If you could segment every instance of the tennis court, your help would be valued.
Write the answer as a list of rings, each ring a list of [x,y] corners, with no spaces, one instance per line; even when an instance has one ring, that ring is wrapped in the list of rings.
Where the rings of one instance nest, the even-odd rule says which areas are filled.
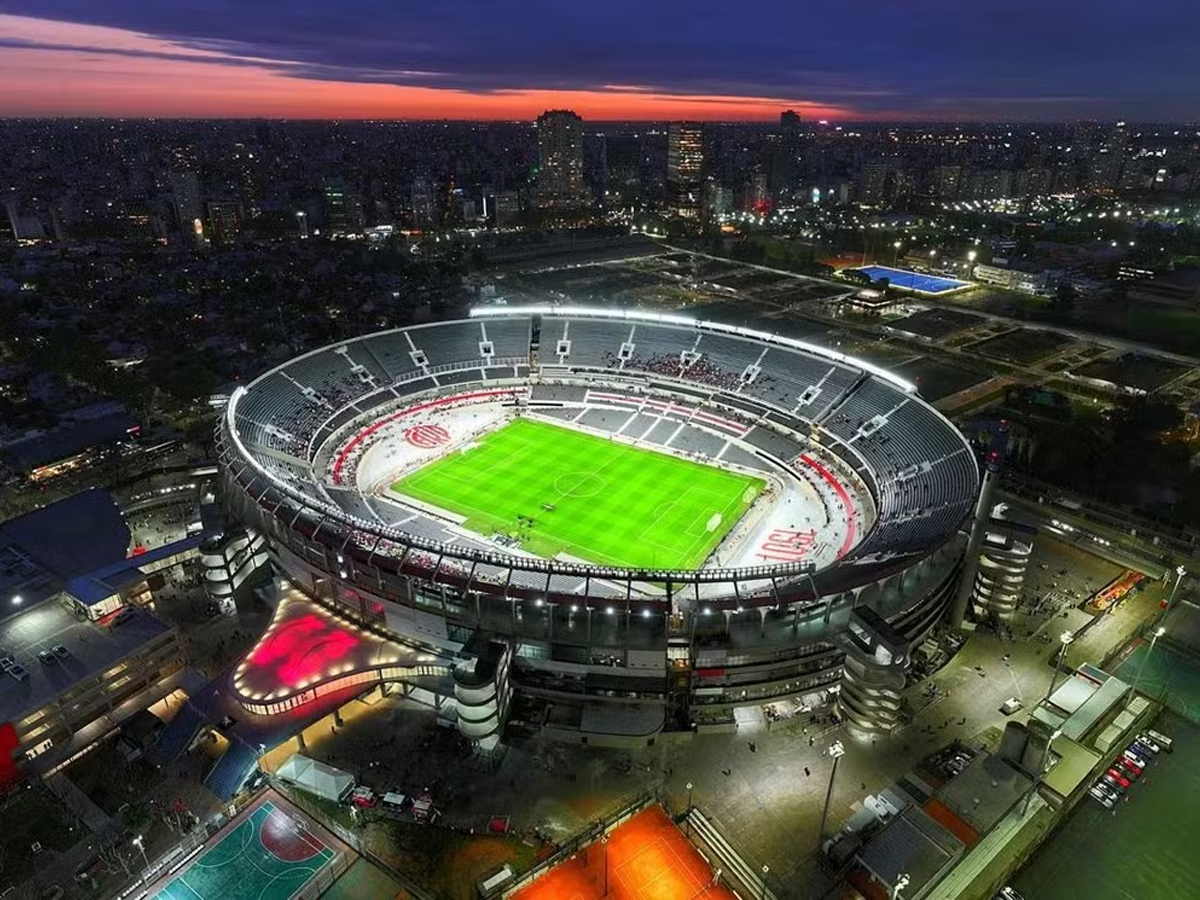
[[[267,799],[152,896],[156,900],[286,900],[297,897],[313,900],[328,883],[325,879],[320,889],[314,884],[308,892],[303,891],[334,858],[337,852],[310,829],[316,827],[299,813],[286,810]]]
[[[946,293],[970,286],[970,283],[950,278],[918,273],[913,271],[878,265],[859,266],[858,270],[866,274],[874,280],[887,278],[891,286],[928,294],[939,294]]]
[[[736,895],[725,887],[713,884],[713,872],[705,860],[659,806],[651,806],[609,833],[607,842],[596,841],[516,894],[513,900],[654,900],[687,900],[700,897],[715,900],[736,900]]]

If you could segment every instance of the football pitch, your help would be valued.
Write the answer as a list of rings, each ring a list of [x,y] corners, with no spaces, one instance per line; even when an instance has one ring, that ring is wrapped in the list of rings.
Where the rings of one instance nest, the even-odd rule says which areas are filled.
[[[529,552],[548,557],[564,554],[591,562],[620,567],[697,568],[743,515],[765,485],[764,480],[529,419],[519,419],[481,438],[476,444],[427,465],[392,485],[392,490],[466,518],[465,526],[484,535],[500,533],[513,537]]]

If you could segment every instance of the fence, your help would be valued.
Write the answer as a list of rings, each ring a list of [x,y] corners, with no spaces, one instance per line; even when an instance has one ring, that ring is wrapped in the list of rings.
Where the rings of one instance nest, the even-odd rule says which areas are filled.
[[[685,833],[691,842],[711,864],[714,859],[719,863],[721,880],[743,896],[768,900],[777,900],[777,895],[768,888],[766,881],[767,871],[757,871],[728,842],[698,808],[692,807],[685,817],[686,824]]]
[[[336,851],[331,859],[325,862],[309,880],[292,894],[289,900],[317,900],[349,867],[345,854]]]
[[[151,863],[133,882],[119,894],[120,900],[136,896],[140,898],[148,895],[150,885],[160,878],[172,874],[203,849],[204,844],[257,798],[262,792],[240,794],[211,819],[196,826],[174,847]]]
[[[432,896],[406,876],[395,869],[367,847],[360,834],[331,819],[317,806],[306,799],[303,791],[293,789],[269,775],[269,781],[278,792],[370,862],[385,872],[398,882],[417,900],[435,900]]]
[[[485,900],[495,897],[508,898],[578,852],[649,806],[657,801],[651,792],[643,792],[625,803],[615,811],[602,815],[560,844],[553,854],[535,863],[527,870],[505,885],[500,885],[482,894]]]

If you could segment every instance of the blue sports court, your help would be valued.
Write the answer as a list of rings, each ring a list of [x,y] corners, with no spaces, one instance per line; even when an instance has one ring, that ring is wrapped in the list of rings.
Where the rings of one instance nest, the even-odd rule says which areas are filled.
[[[949,278],[925,274],[878,265],[861,266],[857,270],[866,274],[874,280],[887,278],[891,286],[928,294],[942,294],[968,287],[971,283]]]

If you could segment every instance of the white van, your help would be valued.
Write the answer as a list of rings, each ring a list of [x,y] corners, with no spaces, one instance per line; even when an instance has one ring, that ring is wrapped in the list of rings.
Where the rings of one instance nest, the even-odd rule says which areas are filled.
[[[406,795],[396,792],[386,792],[383,797],[380,806],[380,811],[386,815],[396,818],[400,817],[405,811],[410,801]]]
[[[1148,729],[1145,734],[1152,739],[1156,743],[1166,752],[1172,752],[1173,748],[1173,739],[1153,730]]]

